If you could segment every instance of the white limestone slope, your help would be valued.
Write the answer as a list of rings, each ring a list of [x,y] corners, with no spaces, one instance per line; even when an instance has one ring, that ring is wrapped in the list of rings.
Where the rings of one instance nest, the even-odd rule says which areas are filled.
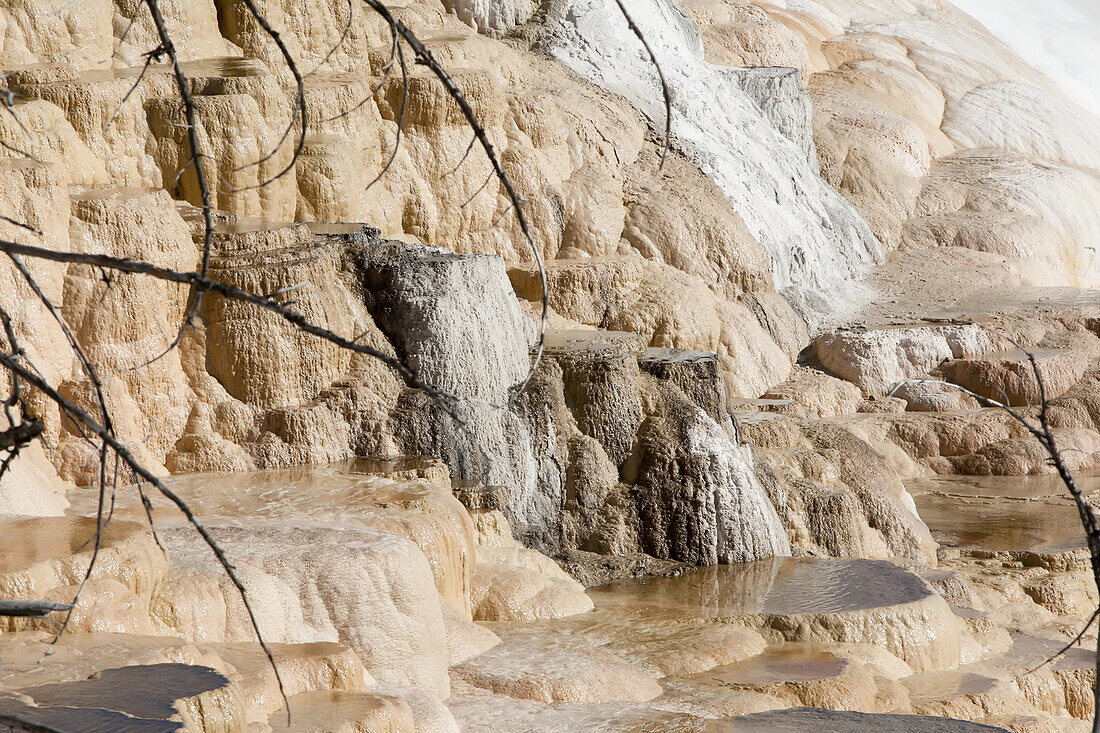
[[[830,292],[880,258],[880,247],[866,223],[851,206],[819,176],[816,160],[805,151],[810,125],[809,99],[792,70],[784,81],[774,69],[749,70],[720,67],[704,61],[703,46],[698,27],[669,0],[640,0],[629,4],[629,12],[652,47],[672,93],[672,144],[715,180],[771,255],[776,288],[790,288],[809,295]],[[628,99],[647,117],[655,131],[664,130],[665,113],[657,72],[613,0],[551,3],[546,19],[544,43],[552,54],[589,81]],[[758,95],[762,75],[771,78]],[[839,299],[834,299],[829,310],[836,309]]]
[[[741,563],[774,556],[790,556],[791,549],[782,524],[762,485],[754,470],[754,461],[751,450],[747,446],[735,445],[713,420],[700,420],[687,434],[686,450],[689,455],[706,456],[712,472],[710,479],[715,514],[717,559],[723,563]]]
[[[1093,0],[1047,0],[1039,4],[1028,0],[954,0],[954,4],[980,22],[991,32],[1007,44],[1032,66],[1050,78],[1071,101],[1100,118],[1100,6]]]

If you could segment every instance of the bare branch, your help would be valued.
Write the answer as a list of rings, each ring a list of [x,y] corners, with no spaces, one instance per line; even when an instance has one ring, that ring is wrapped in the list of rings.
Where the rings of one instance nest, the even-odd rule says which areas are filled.
[[[243,0],[249,11],[264,31],[276,44],[296,82],[297,94],[291,119],[279,141],[271,151],[258,160],[235,169],[239,170],[260,165],[269,160],[279,151],[301,116],[301,128],[295,150],[289,163],[277,174],[255,185],[231,190],[232,193],[261,189],[283,177],[292,170],[304,148],[308,125],[308,119],[303,78],[292,55],[279,34],[260,11],[253,0]]]
[[[247,593],[234,568],[214,538],[198,519],[185,501],[171,490],[157,477],[143,466],[113,434],[95,420],[86,412],[69,400],[43,379],[23,366],[11,355],[0,352],[0,365],[17,375],[42,392],[51,400],[68,411],[90,432],[100,438],[104,444],[117,454],[138,477],[151,484],[181,512],[193,528],[198,532],[238,591],[250,620],[250,624],[275,674],[281,695],[289,713],[289,707],[283,682],[272,653],[263,636],[248,598]]]
[[[396,158],[401,144],[408,98],[409,85],[408,74],[403,50],[396,34],[396,27],[391,24],[391,30],[394,34],[396,53],[401,70],[403,88],[397,123],[397,127],[394,145],[391,155],[378,175],[367,185],[365,190],[368,190],[384,176],[389,170]]]
[[[20,448],[28,444],[43,433],[45,425],[40,420],[33,418],[19,423],[8,429],[0,431],[0,450],[10,450]]]
[[[71,610],[71,604],[49,601],[0,600],[0,616],[19,617],[43,617],[52,612]]]
[[[321,121],[325,123],[331,122],[349,115],[361,108],[373,99],[375,94],[381,89],[388,79],[397,60],[397,52],[398,38],[395,29],[391,27],[391,49],[389,58],[387,62],[382,68],[383,75],[377,85],[373,86],[369,95],[365,96],[362,100],[352,107],[345,111]]]
[[[200,193],[204,224],[203,249],[200,272],[204,275],[208,272],[213,239],[213,207],[199,140],[196,115],[196,109],[189,80],[184,72],[173,42],[159,8],[159,0],[143,0],[149,9],[160,40],[160,45],[171,61],[173,72],[184,111],[187,125],[187,134],[191,155],[191,161],[195,166],[196,178]],[[201,307],[202,290],[195,293],[182,325],[175,339],[164,353],[168,353],[178,345],[187,329],[193,325],[193,321]],[[149,362],[157,361],[158,357]]]
[[[660,65],[649,43],[640,29],[635,23],[626,8],[622,0],[614,0],[632,31],[642,44],[657,72],[662,90],[666,116],[664,138],[659,167],[663,167],[670,146],[672,113],[671,104],[671,95],[664,75]]]
[[[348,0],[347,4],[348,18],[343,30],[339,38],[319,64],[315,68],[305,75],[307,77],[311,76],[327,64],[336,52],[345,42],[349,34],[352,25],[354,14],[354,7],[353,0]]]
[[[1073,647],[1079,643],[1100,614],[1100,607],[1092,613],[1092,614],[1087,622],[1071,641],[1065,645],[1034,668],[1027,670],[1024,674],[1029,675],[1037,671],[1048,664],[1052,663],[1067,652]]]
[[[200,292],[211,291],[228,298],[252,304],[276,314],[305,332],[326,340],[338,346],[378,359],[398,372],[411,387],[423,390],[443,405],[450,415],[458,419],[451,406],[455,399],[419,381],[407,366],[397,358],[369,346],[353,342],[311,322],[300,314],[288,308],[282,303],[209,278],[198,272],[180,272],[148,263],[105,255],[74,252],[60,252],[50,249],[0,240],[0,251],[58,262],[90,265],[118,271],[145,275],[167,281],[190,285]]]
[[[109,129],[127,102],[140,85],[152,63],[159,61],[165,52],[162,46],[160,46],[144,54],[145,61],[139,74],[134,83],[117,106],[111,117],[105,125],[104,130]]]
[[[484,128],[478,120],[470,104],[452,78],[411,30],[395,17],[382,0],[362,0],[392,26],[412,50],[418,63],[427,67],[443,84],[448,94],[456,103],[483,148],[515,209],[516,217],[522,233],[529,245],[539,271],[542,294],[542,305],[535,358],[530,369],[522,382],[513,388],[513,397],[525,389],[541,360],[545,346],[545,335],[549,308],[545,268],[540,251],[535,243],[518,195],[510,178],[503,169]]]

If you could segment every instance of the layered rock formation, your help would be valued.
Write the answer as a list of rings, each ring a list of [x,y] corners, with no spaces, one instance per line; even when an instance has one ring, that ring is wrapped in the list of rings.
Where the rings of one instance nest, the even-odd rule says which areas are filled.
[[[503,188],[441,81],[411,62],[407,84],[395,73],[388,25],[360,4],[259,3],[304,73],[309,124],[295,160],[294,87],[279,51],[243,3],[206,0],[163,7],[193,89],[216,222],[209,275],[254,293],[271,294],[310,321],[403,361],[418,383],[245,304],[210,295],[173,350],[191,293],[161,280],[27,259],[27,267],[102,377],[102,392],[121,441],[187,498],[236,567],[281,674],[291,719],[237,592],[199,537],[156,500],[154,539],[132,487],[120,486],[93,575],[51,660],[35,665],[62,617],[8,620],[0,631],[0,713],[48,726],[125,721],[141,730],[705,730],[915,727],[914,712],[1022,730],[1074,730],[1093,714],[1091,660],[1078,654],[1028,674],[1089,617],[1097,599],[1058,487],[1018,479],[1051,471],[1045,452],[1016,421],[955,387],[1039,417],[1041,395],[1068,465],[1082,472],[1100,463],[1100,305],[1091,294],[1100,229],[1098,122],[961,11],[932,0],[781,2],[643,0],[626,7],[655,55],[671,92],[670,150],[664,155],[665,112],[655,65],[615,3],[411,2],[394,11],[454,76],[516,188],[546,267],[540,273]],[[202,202],[169,66],[145,61],[157,34],[143,3],[101,0],[51,9],[8,2],[0,60],[13,102],[0,120],[0,234],[7,239],[194,270],[202,262]],[[28,409],[47,429],[0,477],[0,597],[71,601],[91,560],[97,449],[43,394],[28,392]],[[14,267],[3,267],[0,299],[36,370],[70,400],[98,415],[94,391],[53,315]],[[110,691],[139,679],[154,687],[136,708]],[[931,730],[980,730],[973,724],[922,721]]]

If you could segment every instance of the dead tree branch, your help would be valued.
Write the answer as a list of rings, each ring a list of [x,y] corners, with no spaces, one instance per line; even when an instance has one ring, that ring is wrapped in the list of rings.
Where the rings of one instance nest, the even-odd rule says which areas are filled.
[[[0,600],[0,616],[15,617],[33,617],[40,618],[56,611],[70,611],[74,604],[46,601]]]
[[[58,251],[4,240],[0,240],[0,251],[7,253],[72,264],[89,265],[109,270],[145,275],[166,281],[190,285],[202,292],[213,292],[228,298],[251,304],[274,313],[303,331],[328,341],[340,347],[378,359],[398,372],[410,387],[423,390],[450,410],[449,414],[457,419],[452,407],[454,399],[421,382],[401,360],[374,348],[340,336],[328,329],[317,325],[273,298],[252,293],[205,276],[199,272],[181,272],[142,261],[137,261],[105,255]]]
[[[275,674],[281,695],[286,705],[287,701],[286,692],[272,653],[261,632],[245,588],[232,565],[219,545],[206,528],[197,518],[187,503],[140,463],[114,435],[82,409],[59,392],[43,378],[28,369],[10,354],[0,353],[0,365],[43,393],[81,423],[88,432],[100,438],[104,446],[114,452],[139,478],[155,487],[159,493],[173,503],[202,538],[216,558],[222,569],[231,580],[243,602],[253,630]]]
[[[512,392],[517,394],[525,389],[541,360],[545,346],[545,337],[548,315],[548,286],[544,264],[541,253],[535,242],[518,194],[510,178],[505,171],[489,139],[486,131],[479,121],[467,99],[449,74],[413,32],[391,13],[387,5],[379,0],[362,0],[389,24],[412,50],[417,63],[426,67],[440,80],[451,99],[457,104],[489,160],[509,199],[516,212],[516,217],[522,233],[530,248],[540,273],[540,281],[542,296],[540,320],[535,357],[528,373],[522,382]]]
[[[159,7],[159,0],[143,0],[149,9],[160,40],[160,47],[170,60],[179,95],[184,111],[190,152],[188,165],[194,164],[200,195],[204,226],[201,271],[204,276],[208,272],[214,234],[213,207],[198,133],[196,108],[189,80],[185,73]],[[191,327],[201,307],[202,291],[196,291],[184,320],[175,338],[166,350],[144,365],[152,364],[177,347],[187,329]]]
[[[657,72],[662,92],[665,109],[665,118],[664,141],[661,152],[659,168],[663,166],[670,146],[671,134],[671,123],[672,115],[670,91],[662,69],[650,44],[625,7],[623,0],[614,0],[631,30],[642,44]]]
[[[1085,533],[1094,583],[1100,593],[1100,526],[1093,508],[1078,485],[1059,448],[1049,418],[1049,399],[1043,375],[1033,352],[1014,339],[996,330],[982,324],[976,324],[1012,344],[1026,356],[1038,386],[1040,405],[1038,424],[1030,421],[1005,401],[996,401],[956,384],[938,380],[908,380],[898,385],[889,395],[893,395],[902,384],[911,383],[915,384],[928,383],[942,384],[971,396],[983,407],[999,409],[1009,415],[1022,426],[1038,441],[1048,455],[1048,463],[1052,466],[1072,498]],[[1093,733],[1100,733],[1100,684],[1094,683],[1094,707]],[[1082,637],[1100,612],[1100,606],[1075,640],[1047,660],[1052,661],[1069,649],[1073,644]],[[1100,637],[1098,637],[1096,656],[1097,681],[1100,682]]]
[[[10,450],[24,447],[44,432],[44,424],[36,418],[20,422],[5,430],[0,432],[0,450]]]
[[[237,169],[242,170],[249,167],[258,166],[274,157],[281,148],[300,119],[301,123],[296,147],[289,163],[277,174],[255,185],[232,190],[231,194],[263,188],[287,175],[294,167],[304,147],[308,128],[308,112],[305,98],[304,81],[296,62],[279,33],[270,24],[253,0],[244,0],[245,5],[255,20],[276,45],[280,52],[288,69],[294,77],[296,86],[296,98],[291,118],[279,141],[271,151],[259,159]]]

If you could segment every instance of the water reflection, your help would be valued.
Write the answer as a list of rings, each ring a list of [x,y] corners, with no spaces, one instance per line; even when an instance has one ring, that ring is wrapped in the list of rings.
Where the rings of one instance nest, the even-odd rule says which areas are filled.
[[[992,476],[984,477],[940,477],[909,482],[907,487],[914,498],[919,514],[942,544],[964,548],[997,551],[1021,550],[1050,553],[1071,551],[1085,546],[1084,537],[1076,509],[1064,485],[1055,475],[1023,477]],[[1100,475],[1082,475],[1077,477],[1081,488],[1088,494],[1100,487]]]
[[[734,685],[765,685],[773,683],[815,681],[838,676],[847,665],[846,661],[811,645],[793,645],[789,647],[775,648],[742,662],[718,667],[693,677],[696,681]]]
[[[713,722],[705,728],[705,733],[803,733],[810,730],[819,733],[1003,733],[1005,729],[963,721],[927,716],[874,714],[825,710],[813,708],[793,708],[749,715]]]
[[[175,702],[226,686],[230,683],[224,676],[207,667],[170,663],[148,665],[138,665],[104,670],[92,679],[22,688],[19,692],[31,698],[40,706],[60,705],[79,708],[96,708],[122,712],[135,717],[156,719],[170,717],[176,713]]]
[[[166,480],[166,484],[186,501],[199,517],[216,517],[246,522],[251,518],[295,520],[319,520],[330,523],[354,517],[358,510],[365,511],[382,506],[431,498],[436,501],[450,501],[437,487],[412,481],[399,483],[381,474],[403,472],[414,475],[434,465],[422,459],[395,457],[387,459],[359,459],[327,465],[235,473],[201,473],[180,475]],[[146,523],[143,507],[135,500],[136,490],[120,489],[116,515]],[[176,506],[152,492],[153,516],[156,523],[178,524],[182,521]],[[83,490],[70,495],[71,511],[83,515],[94,515],[96,504],[95,491]]]
[[[642,615],[654,619],[718,618],[758,614],[790,615],[836,613],[891,606],[918,600],[932,594],[926,584],[914,575],[889,562],[855,559],[775,558],[746,564],[699,568],[678,577],[657,577],[615,582],[592,590],[591,595],[598,609],[630,616]]]
[[[77,731],[84,733],[166,733],[183,729],[182,724],[168,719],[177,714],[176,702],[227,686],[229,681],[211,668],[181,664],[164,663],[148,665],[136,665],[104,670],[90,679],[28,687],[17,690],[23,699],[0,696],[0,716],[10,716],[42,728],[36,730]],[[28,697],[35,705],[24,702]]]
[[[56,558],[65,558],[85,547],[89,547],[96,531],[96,520],[91,517],[70,516],[66,517],[46,517],[7,521],[3,525],[3,541],[0,545],[0,573],[15,573]],[[119,542],[136,532],[144,531],[132,522],[110,522],[104,531],[103,544],[108,545]]]

